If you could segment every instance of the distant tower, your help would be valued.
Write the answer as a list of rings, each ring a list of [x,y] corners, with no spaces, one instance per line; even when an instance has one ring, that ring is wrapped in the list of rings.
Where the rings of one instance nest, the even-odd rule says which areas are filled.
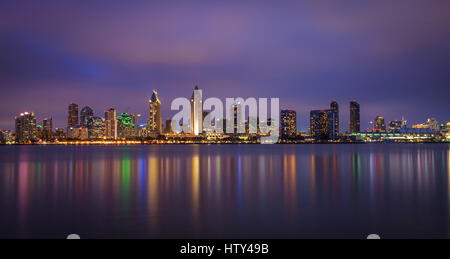
[[[374,130],[377,131],[382,132],[386,132],[386,126],[385,122],[384,117],[380,116],[377,116],[374,121]]]
[[[108,139],[117,139],[117,129],[118,123],[116,115],[116,110],[112,108],[109,109],[109,110],[105,112],[105,137]]]
[[[74,127],[78,125],[79,124],[78,109],[78,105],[73,103],[70,103],[68,110],[68,127]]]
[[[202,133],[203,123],[203,102],[201,98],[199,99],[201,100],[195,100],[196,94],[196,90],[199,90],[200,92],[200,96],[197,97],[201,97],[201,91],[198,87],[199,86],[195,86],[190,102],[191,102],[191,124],[190,122],[191,130],[191,134],[196,135],[198,135]]]
[[[351,101],[350,104],[350,133],[356,133],[360,132],[360,105],[355,101]]]
[[[157,136],[161,134],[162,132],[162,124],[161,107],[161,103],[158,97],[157,91],[153,91],[151,98],[149,101],[149,117],[147,123],[147,133],[153,136]]]
[[[339,106],[337,102],[335,101],[333,101],[330,105],[331,114],[330,130],[330,134],[332,139],[336,139],[339,138],[340,129],[339,114]]]

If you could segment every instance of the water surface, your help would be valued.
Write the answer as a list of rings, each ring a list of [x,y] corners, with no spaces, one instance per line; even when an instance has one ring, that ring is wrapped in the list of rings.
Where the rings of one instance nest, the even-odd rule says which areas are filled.
[[[357,238],[362,238],[373,232],[387,238],[448,238],[450,233],[450,144],[331,144],[327,145],[164,145],[142,146],[0,146],[0,238],[63,238],[73,232],[85,238]]]

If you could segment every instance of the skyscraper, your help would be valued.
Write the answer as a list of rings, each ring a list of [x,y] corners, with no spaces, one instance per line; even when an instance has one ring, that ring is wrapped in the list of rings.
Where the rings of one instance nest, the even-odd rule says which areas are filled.
[[[386,126],[385,122],[384,117],[380,116],[377,116],[374,121],[374,131],[382,132],[386,132]]]
[[[105,135],[107,139],[117,139],[117,124],[118,126],[116,115],[116,110],[112,108],[111,108],[105,112]]]
[[[154,137],[160,135],[162,132],[162,124],[161,107],[161,103],[158,97],[158,93],[154,90],[152,94],[151,98],[149,101],[149,118],[147,122],[147,133]]]
[[[94,116],[94,112],[93,111],[90,107],[87,106],[83,108],[80,113],[80,124],[84,127],[90,129],[92,129],[92,125]]]
[[[44,118],[42,122],[42,135],[44,139],[48,140],[52,138],[53,136],[53,131],[52,118],[50,117],[48,118]]]
[[[90,133],[89,138],[94,139],[103,139],[105,136],[105,120],[102,118],[98,117],[94,117],[93,119],[92,126],[91,135]]]
[[[284,138],[292,138],[296,136],[297,127],[296,126],[296,112],[293,110],[285,109],[287,110],[281,110],[280,118],[281,120],[280,129],[281,137]]]
[[[314,110],[310,112],[310,130],[311,136],[312,136],[318,139],[330,139],[330,110]]]
[[[134,137],[135,127],[132,116],[126,113],[121,113],[121,115],[117,117],[117,123],[118,137],[125,139],[131,138]]]
[[[78,125],[79,124],[78,109],[78,105],[73,103],[70,103],[68,110],[68,127],[74,127]]]
[[[360,105],[355,101],[351,101],[350,104],[350,125],[349,130],[350,128],[350,133],[356,133],[360,132]]]
[[[37,129],[36,128],[36,120],[35,116],[33,112],[24,112],[26,113],[21,113],[20,116],[16,116],[15,119],[15,139],[17,143],[25,143],[27,142],[36,140]]]
[[[198,86],[195,86],[191,99],[191,119],[190,126],[191,134],[196,135],[198,135],[202,133],[203,123],[203,102],[201,96],[201,90],[199,90]]]
[[[330,125],[331,137],[333,139],[337,139],[339,136],[340,131],[339,110],[339,106],[337,102],[335,101],[334,101],[330,104],[330,108],[332,111],[332,124]]]

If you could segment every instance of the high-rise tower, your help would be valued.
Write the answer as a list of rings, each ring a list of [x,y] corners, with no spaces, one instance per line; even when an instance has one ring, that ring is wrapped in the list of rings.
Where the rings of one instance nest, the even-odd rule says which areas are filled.
[[[148,133],[152,136],[157,136],[161,134],[162,132],[162,124],[161,107],[161,103],[158,97],[158,93],[154,90],[151,97],[149,101],[149,118],[147,122],[147,129]]]
[[[350,104],[350,128],[349,126],[350,133],[356,133],[360,132],[360,105],[355,101],[351,101]]]

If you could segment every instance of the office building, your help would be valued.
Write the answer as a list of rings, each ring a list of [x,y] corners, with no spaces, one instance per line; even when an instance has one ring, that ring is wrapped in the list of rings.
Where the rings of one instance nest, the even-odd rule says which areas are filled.
[[[116,110],[112,108],[108,109],[110,110],[105,111],[105,137],[108,139],[117,139],[117,130],[118,122],[116,116]]]
[[[78,109],[78,105],[73,103],[70,103],[68,110],[68,122],[67,126],[70,127],[74,127],[78,125],[79,125]]]
[[[351,101],[350,104],[350,128],[349,126],[350,133],[359,133],[360,131],[360,105],[355,101]]]
[[[16,116],[15,119],[15,141],[18,143],[26,143],[28,142],[37,140],[37,129],[36,120],[35,116],[33,112],[24,112],[26,113],[21,113],[20,116]]]
[[[339,106],[337,102],[335,101],[333,101],[330,105],[330,110],[334,111],[333,112],[333,116],[334,116],[331,126],[330,124],[331,137],[332,139],[336,139],[339,138],[340,130],[339,111]]]
[[[151,136],[155,137],[161,134],[162,132],[162,124],[161,107],[161,103],[158,97],[157,91],[153,91],[152,95],[149,101],[149,117],[147,123],[147,131]]]
[[[195,86],[190,102],[191,102],[191,115],[190,128],[191,134],[195,135],[199,135],[203,132],[202,127],[203,129],[203,102],[201,94],[201,90],[199,90],[198,86]]]
[[[374,128],[373,130],[377,132],[386,132],[386,126],[385,122],[384,117],[380,116],[377,116],[374,121]]]
[[[285,109],[287,110],[281,110],[280,117],[281,121],[280,125],[280,129],[281,137],[284,138],[292,138],[296,137],[297,128],[296,123],[296,112],[293,110]]]

